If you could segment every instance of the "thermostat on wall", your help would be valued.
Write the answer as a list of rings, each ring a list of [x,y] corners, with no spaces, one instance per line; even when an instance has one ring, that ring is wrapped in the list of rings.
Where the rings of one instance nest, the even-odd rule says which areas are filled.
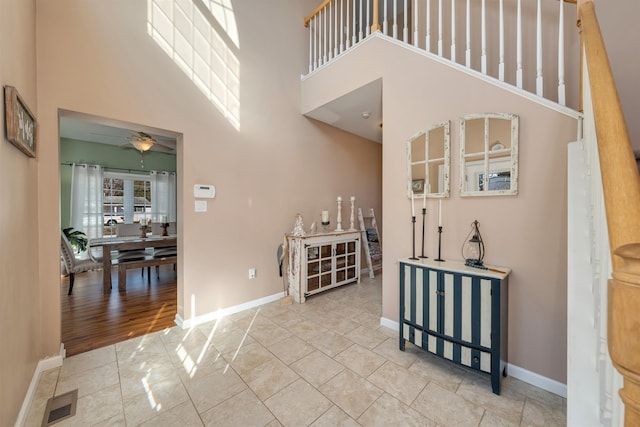
[[[197,198],[214,198],[215,196],[215,187],[212,185],[207,185],[197,184],[195,185],[194,186],[194,197]]]

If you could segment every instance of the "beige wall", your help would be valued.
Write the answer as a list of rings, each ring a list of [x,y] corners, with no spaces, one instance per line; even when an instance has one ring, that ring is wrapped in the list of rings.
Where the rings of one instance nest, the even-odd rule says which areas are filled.
[[[300,23],[309,6],[285,2],[233,2],[240,43],[236,53],[240,66],[240,130],[236,130],[146,33],[147,2],[83,0],[61,1],[40,1],[38,8],[38,82],[41,96],[42,150],[46,163],[42,165],[41,198],[45,212],[58,209],[58,169],[57,108],[61,108],[180,132],[177,160],[179,195],[178,207],[179,227],[178,312],[186,319],[282,292],[283,285],[277,269],[276,250],[285,232],[292,230],[296,212],[301,212],[308,228],[324,208],[335,212],[337,195],[356,197],[356,206],[381,210],[381,146],[300,116],[300,75],[306,67],[306,31]],[[58,220],[52,214],[44,223],[41,268],[44,280],[56,281]],[[214,184],[218,190],[206,213],[194,213],[193,185]],[[257,279],[247,280],[248,268],[257,267]],[[59,307],[59,296],[50,295],[53,306]]]
[[[410,203],[406,196],[406,154],[405,141],[427,123],[437,123],[451,119],[451,198],[443,200],[443,258],[461,260],[460,248],[473,220],[478,219],[487,250],[486,263],[508,266],[513,269],[509,284],[509,363],[561,382],[566,380],[566,144],[576,138],[577,123],[575,119],[548,109],[510,92],[501,91],[492,85],[380,39],[372,39],[350,54],[304,82],[303,112],[379,77],[383,78],[384,133],[383,138],[383,198],[384,226],[383,317],[398,321],[398,258],[411,256]],[[519,194],[515,196],[459,198],[459,117],[476,112],[509,112],[520,116],[519,150],[520,168]],[[428,200],[426,255],[437,255],[437,200]]]
[[[38,146],[38,159],[30,159],[5,139],[4,108],[2,108],[2,135],[0,143],[0,169],[2,176],[0,180],[0,258],[0,336],[3,349],[0,353],[0,425],[12,425],[15,421],[38,360],[51,352],[43,351],[42,338],[45,319],[41,314],[41,309],[46,310],[45,299],[41,298],[43,287],[52,286],[57,290],[57,278],[47,284],[39,282],[37,266],[39,237],[37,171],[38,162],[42,160]],[[0,84],[15,86],[31,110],[37,115],[38,101],[36,90],[35,22],[35,0],[0,0]]]

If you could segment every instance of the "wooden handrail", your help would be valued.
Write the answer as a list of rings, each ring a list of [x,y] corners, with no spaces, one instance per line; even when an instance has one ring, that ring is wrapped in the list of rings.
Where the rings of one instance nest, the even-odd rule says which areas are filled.
[[[330,3],[334,0],[324,0],[311,14],[304,18],[304,27],[308,27],[309,23],[313,17],[317,14],[323,9]]]
[[[588,73],[598,147],[613,270],[613,277],[608,284],[608,347],[613,364],[624,378],[624,386],[619,393],[625,406],[625,426],[640,426],[640,333],[640,246],[640,178],[617,91],[597,19],[593,0],[578,0],[578,22],[581,32]]]
[[[374,32],[380,30],[379,18],[378,13],[378,4],[379,0],[373,0],[373,15],[371,28],[371,32]],[[307,27],[309,26],[309,23],[313,18],[316,15],[322,10],[330,3],[336,0],[324,0],[311,14],[304,18],[304,26]],[[574,0],[564,0],[567,1],[576,1]]]

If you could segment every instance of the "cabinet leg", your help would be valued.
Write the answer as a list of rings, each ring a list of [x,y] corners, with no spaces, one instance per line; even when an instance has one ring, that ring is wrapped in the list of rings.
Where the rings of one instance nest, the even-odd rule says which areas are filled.
[[[401,336],[400,335],[399,344],[399,348],[401,351],[405,351],[405,341],[403,337]]]

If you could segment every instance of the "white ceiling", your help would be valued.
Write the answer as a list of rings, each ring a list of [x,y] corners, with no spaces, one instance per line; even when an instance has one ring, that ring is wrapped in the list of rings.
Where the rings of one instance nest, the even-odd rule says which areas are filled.
[[[129,141],[133,134],[141,131],[150,135],[158,142],[150,150],[155,151],[176,154],[176,137],[159,135],[147,127],[135,125],[127,123],[116,123],[110,124],[100,123],[94,120],[93,117],[61,114],[60,119],[60,137],[78,140],[133,148]]]
[[[382,80],[378,79],[370,83],[320,107],[304,115],[344,130],[375,142],[382,143]],[[370,118],[363,118],[363,113],[370,113]]]

